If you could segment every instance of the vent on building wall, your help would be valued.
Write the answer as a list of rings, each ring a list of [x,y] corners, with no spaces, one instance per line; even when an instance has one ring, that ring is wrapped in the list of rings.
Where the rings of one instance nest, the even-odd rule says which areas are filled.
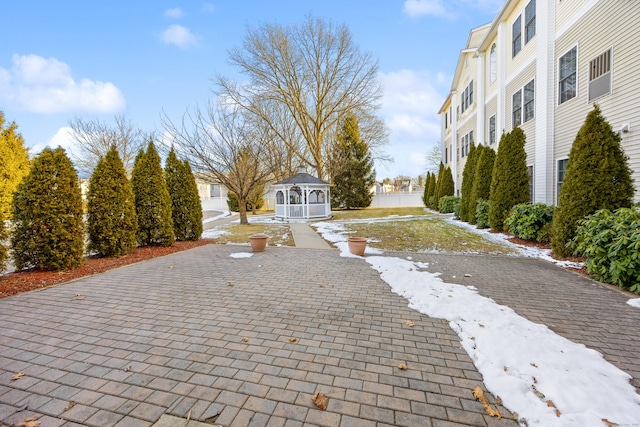
[[[589,62],[589,102],[611,93],[611,86],[612,81],[611,76],[612,51],[609,49]]]

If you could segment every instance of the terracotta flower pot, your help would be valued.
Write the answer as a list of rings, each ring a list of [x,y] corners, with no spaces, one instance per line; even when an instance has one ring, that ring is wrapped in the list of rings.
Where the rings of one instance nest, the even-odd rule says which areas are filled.
[[[253,252],[261,252],[265,250],[267,244],[267,240],[268,236],[264,234],[257,234],[249,237],[250,242],[252,249]]]
[[[353,254],[359,256],[363,256],[364,254],[367,242],[367,238],[361,237],[349,237],[348,240],[349,251]]]

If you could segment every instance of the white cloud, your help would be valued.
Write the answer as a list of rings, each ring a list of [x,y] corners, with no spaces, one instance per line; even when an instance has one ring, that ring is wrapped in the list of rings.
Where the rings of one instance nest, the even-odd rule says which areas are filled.
[[[55,58],[46,58],[36,55],[20,55],[14,54],[12,58],[12,67],[8,70],[0,67],[0,103],[5,103],[15,109],[32,112],[50,114],[62,112],[77,112],[110,113],[121,111],[125,108],[125,99],[121,92],[114,84],[109,82],[93,81],[88,79],[74,80],[69,66]]]
[[[31,154],[35,155],[41,152],[44,148],[48,147],[53,148],[61,147],[67,151],[67,155],[71,156],[74,150],[74,146],[76,143],[72,136],[72,129],[69,127],[61,127],[51,139],[44,144],[37,144],[30,148]]]
[[[177,19],[183,17],[184,15],[184,11],[179,7],[175,7],[177,8],[170,8],[165,10],[164,15],[169,18]]]
[[[465,13],[475,10],[487,13],[497,13],[504,3],[504,0],[405,0],[403,7],[403,12],[412,17],[417,17],[427,15],[454,19]]]
[[[161,40],[166,44],[170,45],[174,45],[182,49],[187,49],[196,46],[198,40],[196,36],[187,28],[180,25],[175,24],[170,26],[162,32],[161,36]]]

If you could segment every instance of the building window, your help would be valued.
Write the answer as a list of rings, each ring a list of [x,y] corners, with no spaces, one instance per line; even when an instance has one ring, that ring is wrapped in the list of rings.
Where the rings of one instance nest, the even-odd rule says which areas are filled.
[[[528,178],[529,188],[529,192],[530,200],[529,198],[530,203],[534,203],[534,166],[528,166],[527,168]]]
[[[497,58],[496,45],[495,43],[491,46],[490,55],[490,81],[491,83],[495,81],[497,77]]]
[[[444,163],[447,164],[448,164],[448,149],[449,148],[445,147],[444,158]]]
[[[279,204],[284,204],[284,195],[282,191],[278,191],[276,194],[276,203]]]
[[[516,128],[515,127],[522,123],[522,90],[517,90],[519,91],[515,92],[512,98],[513,102],[512,109],[512,127]]]
[[[212,198],[221,197],[220,185],[218,184],[211,184],[210,187],[210,197]]]
[[[577,47],[574,47],[559,59],[559,105],[575,97],[577,93],[577,77],[576,73],[577,57]]]
[[[531,0],[527,5],[525,9],[525,44],[529,42],[532,39],[536,32],[536,0]]]
[[[557,183],[556,202],[559,202],[560,190],[565,177],[567,164],[568,163],[568,159],[561,159],[563,160],[558,160],[557,165]]]
[[[609,49],[594,59],[590,61],[589,68],[589,102],[590,102],[600,97],[611,93],[611,64],[612,50]]]
[[[494,115],[489,118],[489,143],[493,145],[496,141],[496,116]]]
[[[461,113],[464,113],[465,111],[465,92],[463,91],[461,95]]]
[[[520,14],[513,24],[512,29],[512,57],[514,57],[520,52],[521,48],[521,37],[522,29],[521,16]]]
[[[472,103],[473,105],[473,79],[468,86],[469,90],[469,107]]]
[[[445,129],[449,128],[448,127],[448,114],[449,113],[445,112],[444,121]]]
[[[524,103],[523,107],[524,111],[524,115],[523,122],[526,122],[534,118],[535,114],[535,80],[533,80],[524,86]]]

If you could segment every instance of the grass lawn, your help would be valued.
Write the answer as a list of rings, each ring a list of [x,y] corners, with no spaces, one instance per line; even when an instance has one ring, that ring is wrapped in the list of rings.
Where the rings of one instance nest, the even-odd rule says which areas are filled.
[[[256,234],[265,234],[269,236],[268,241],[268,246],[295,246],[288,225],[270,224],[234,224],[228,226],[223,229],[227,234],[211,239],[214,243],[225,244],[229,243],[234,244],[249,244],[249,236]]]
[[[433,215],[433,214],[420,207],[395,207],[391,208],[369,208],[356,210],[340,211],[332,211],[333,220],[363,219],[368,218],[380,218],[392,216],[405,216],[409,215],[418,216],[424,216]]]

